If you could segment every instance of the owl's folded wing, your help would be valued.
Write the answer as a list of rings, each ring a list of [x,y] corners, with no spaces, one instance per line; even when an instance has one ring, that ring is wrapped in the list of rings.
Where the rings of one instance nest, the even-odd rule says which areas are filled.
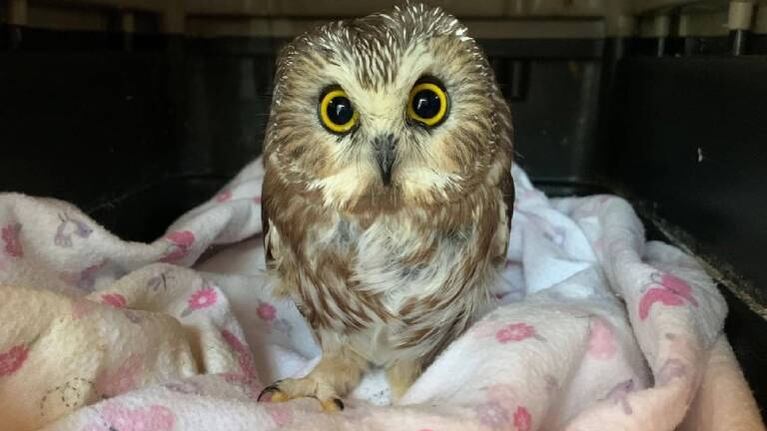
[[[262,192],[261,214],[263,242],[265,254],[266,265],[268,269],[272,264],[274,260],[272,252],[271,244],[268,235],[270,227],[269,216],[267,208],[268,198],[268,194],[265,187]]]

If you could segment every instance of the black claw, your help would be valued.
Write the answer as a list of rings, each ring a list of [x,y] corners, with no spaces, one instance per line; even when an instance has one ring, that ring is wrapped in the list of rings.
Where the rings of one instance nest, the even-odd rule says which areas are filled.
[[[267,386],[269,387],[264,388],[259,394],[257,398],[257,402],[261,402],[262,397],[266,394],[275,390],[275,389],[277,389],[272,386]]]
[[[345,406],[342,400],[337,398],[334,398],[333,400],[334,404],[338,407],[339,410],[344,410]]]
[[[266,394],[272,392],[279,391],[278,386],[281,381],[278,381],[264,388],[260,393],[257,398],[257,402],[260,402],[262,397]]]

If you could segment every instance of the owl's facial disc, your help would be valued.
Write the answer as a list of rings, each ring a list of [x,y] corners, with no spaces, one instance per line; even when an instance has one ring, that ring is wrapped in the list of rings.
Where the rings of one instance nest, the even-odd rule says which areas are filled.
[[[367,214],[383,211],[393,211],[413,205],[435,205],[462,200],[480,187],[490,183],[496,184],[504,171],[511,148],[510,112],[496,83],[493,72],[480,48],[457,19],[436,8],[412,5],[395,8],[392,12],[328,24],[297,38],[282,50],[275,78],[275,90],[264,147],[264,159],[289,190],[306,190],[307,196],[321,193],[323,206]]]
[[[389,186],[391,183],[392,168],[396,160],[396,153],[397,139],[391,134],[375,137],[373,143],[374,154],[380,171],[382,180],[385,186]]]

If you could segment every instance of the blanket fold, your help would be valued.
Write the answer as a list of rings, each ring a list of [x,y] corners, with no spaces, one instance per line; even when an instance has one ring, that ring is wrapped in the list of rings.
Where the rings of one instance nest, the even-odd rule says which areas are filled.
[[[264,169],[257,159],[207,202],[181,216],[161,238],[147,245],[119,240],[69,203],[11,193],[0,195],[0,428],[12,430],[222,430],[321,429],[472,430],[764,430],[758,410],[722,330],[727,308],[713,281],[694,258],[667,244],[645,241],[643,226],[628,202],[612,195],[550,200],[535,188],[521,168],[513,167],[517,198],[507,263],[500,284],[493,289],[499,305],[447,348],[394,406],[381,371],[370,373],[352,395],[343,414],[323,414],[315,400],[299,400],[283,404],[256,403],[258,392],[275,379],[306,374],[319,359],[320,351],[309,328],[291,302],[272,297],[272,281],[265,272],[260,235],[260,192]]]

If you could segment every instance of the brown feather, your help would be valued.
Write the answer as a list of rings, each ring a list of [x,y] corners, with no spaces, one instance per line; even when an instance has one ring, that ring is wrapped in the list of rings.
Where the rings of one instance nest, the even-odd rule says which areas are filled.
[[[278,64],[274,100],[266,137],[264,157],[265,173],[262,214],[268,268],[280,281],[280,291],[292,296],[315,331],[326,354],[351,351],[369,361],[386,366],[407,364],[393,376],[411,376],[469,327],[491,301],[489,291],[505,261],[514,201],[514,186],[510,171],[512,160],[512,118],[487,61],[475,41],[466,36],[466,28],[439,8],[409,5],[388,13],[333,23],[299,37],[282,51]],[[449,113],[443,123],[429,130],[406,119],[409,90],[423,75],[441,81],[450,97]],[[359,115],[359,123],[346,135],[333,135],[318,122],[317,100],[328,85],[343,88]],[[390,183],[382,180],[373,156],[372,142],[382,135],[396,136],[396,156]]]

